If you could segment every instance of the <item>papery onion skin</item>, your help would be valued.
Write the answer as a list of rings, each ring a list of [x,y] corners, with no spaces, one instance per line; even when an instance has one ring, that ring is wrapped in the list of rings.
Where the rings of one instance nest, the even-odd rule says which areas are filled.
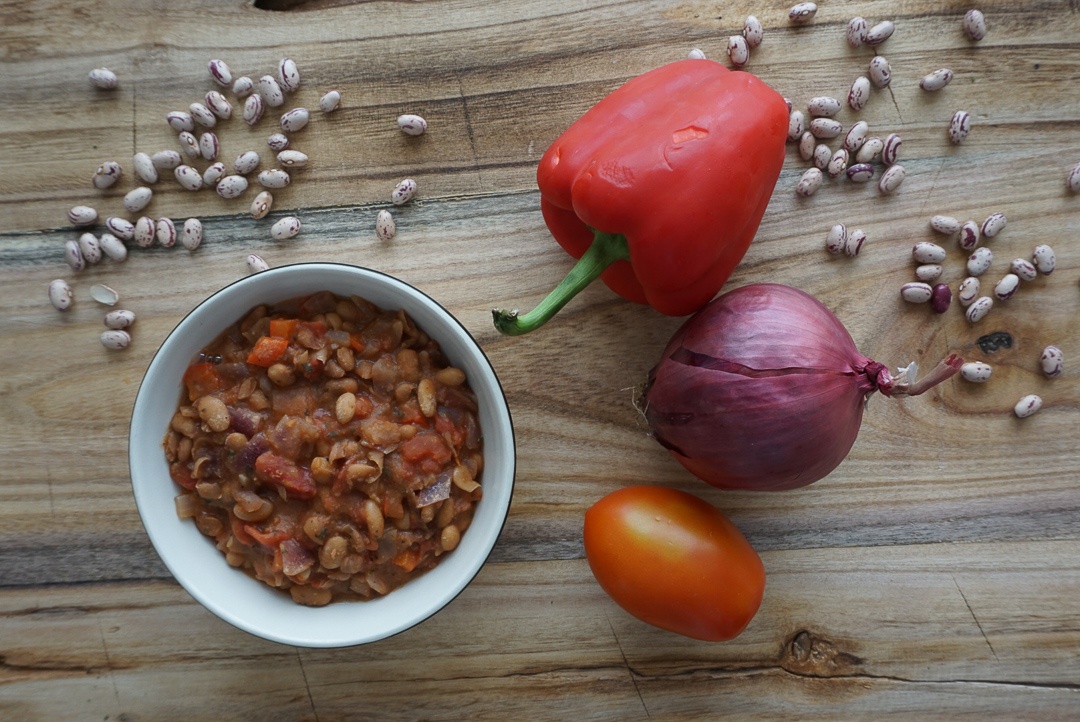
[[[847,456],[858,435],[866,399],[876,390],[902,395],[885,366],[861,354],[843,324],[818,300],[798,289],[778,284],[751,284],[722,295],[689,319],[672,337],[660,361],[650,372],[638,403],[654,435],[692,474],[714,486],[731,489],[784,490],[807,486],[827,476]],[[956,356],[951,356],[945,371],[935,383],[953,374]]]

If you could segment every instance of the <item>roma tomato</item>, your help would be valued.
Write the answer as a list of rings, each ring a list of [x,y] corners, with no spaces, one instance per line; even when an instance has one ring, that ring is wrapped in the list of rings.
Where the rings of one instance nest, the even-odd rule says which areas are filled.
[[[730,640],[740,634],[759,609],[765,587],[765,571],[759,556],[736,527],[720,511],[698,497],[679,490],[655,486],[634,486],[615,491],[594,504],[585,514],[584,545],[590,568],[603,590],[628,613],[654,626],[693,638],[710,641]]]

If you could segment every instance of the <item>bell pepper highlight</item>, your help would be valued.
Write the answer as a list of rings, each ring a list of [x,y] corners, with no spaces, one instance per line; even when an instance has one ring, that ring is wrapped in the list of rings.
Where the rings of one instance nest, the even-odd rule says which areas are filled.
[[[731,71],[714,61],[695,59],[670,63],[632,79],[596,104],[564,132],[546,151],[537,170],[543,218],[554,239],[578,261],[552,293],[528,314],[495,308],[493,316],[496,329],[511,336],[526,333],[545,323],[588,284],[600,277],[616,294],[671,316],[689,315],[714,298],[745,253],[758,228],[783,165],[788,123],[787,105],[777,92],[748,72]]]

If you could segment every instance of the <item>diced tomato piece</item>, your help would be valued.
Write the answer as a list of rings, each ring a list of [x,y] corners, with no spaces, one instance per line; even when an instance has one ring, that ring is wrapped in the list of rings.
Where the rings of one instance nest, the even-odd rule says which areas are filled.
[[[398,552],[394,558],[393,563],[407,572],[411,572],[418,565],[422,558],[422,554],[419,548],[415,546],[411,546]]]
[[[295,538],[295,528],[292,521],[280,516],[274,516],[267,526],[266,522],[261,527],[254,524],[241,524],[243,531],[254,541],[270,549],[277,549],[282,542]]]
[[[440,434],[429,431],[422,431],[401,444],[399,451],[404,459],[413,463],[428,459],[433,460],[440,464],[447,464],[452,457],[451,449]]]
[[[350,346],[355,352],[362,353],[366,347],[366,346],[363,340],[354,335],[350,337]]]
[[[427,419],[420,409],[418,402],[414,399],[410,399],[400,405],[400,417],[399,422],[403,424],[411,424],[427,428],[429,424]]]
[[[288,339],[292,337],[296,330],[298,323],[297,319],[271,319],[269,327],[269,335],[273,337]]]
[[[281,487],[286,491],[288,496],[300,499],[311,499],[317,494],[317,488],[315,482],[309,470],[296,464],[290,460],[268,451],[260,455],[255,461],[255,470],[257,478]]]
[[[275,363],[285,354],[289,343],[287,339],[268,336],[264,336],[259,338],[246,360],[248,364],[264,367],[268,367]]]
[[[206,395],[220,390],[228,384],[217,371],[214,365],[208,362],[203,362],[189,366],[184,373],[183,380],[187,388],[189,400],[193,401]]]
[[[443,439],[448,439],[453,444],[455,448],[459,448],[464,444],[466,437],[466,430],[456,424],[445,416],[440,412],[435,419],[435,429]]]

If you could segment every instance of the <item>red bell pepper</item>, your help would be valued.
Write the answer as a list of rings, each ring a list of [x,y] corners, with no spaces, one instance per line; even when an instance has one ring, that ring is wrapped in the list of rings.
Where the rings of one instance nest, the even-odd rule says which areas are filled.
[[[498,309],[493,312],[496,328],[509,335],[525,334],[546,322],[578,292],[599,276],[616,294],[673,316],[692,314],[715,296],[744,255],[759,226],[783,164],[789,114],[782,96],[749,72],[732,71],[713,61],[694,59],[667,64],[630,80],[587,111],[548,148],[537,170],[542,215],[551,233],[565,250],[579,260],[569,274],[544,301],[528,314]]]

